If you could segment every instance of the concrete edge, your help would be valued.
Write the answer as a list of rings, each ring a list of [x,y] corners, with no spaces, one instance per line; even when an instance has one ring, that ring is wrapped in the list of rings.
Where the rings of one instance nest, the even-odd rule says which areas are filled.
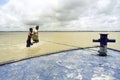
[[[77,50],[82,49],[92,48],[96,48],[100,46],[91,46],[91,47],[77,48],[67,50],[63,50],[49,53],[44,54],[35,56],[32,56],[24,58],[17,60],[12,60],[4,62],[1,62],[0,65],[1,66],[10,64],[15,63],[20,61],[24,61],[25,60],[39,57],[44,56],[48,56],[53,54],[57,54],[63,52]],[[120,52],[120,51],[115,49],[109,48],[108,49]],[[93,49],[89,49],[91,50]],[[95,51],[94,49],[93,51]]]
[[[120,52],[120,50],[118,50],[111,48],[106,48],[114,51]]]

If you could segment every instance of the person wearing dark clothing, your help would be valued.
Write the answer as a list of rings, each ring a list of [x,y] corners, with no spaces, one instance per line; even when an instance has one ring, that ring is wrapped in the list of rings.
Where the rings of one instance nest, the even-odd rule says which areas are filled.
[[[33,29],[31,28],[29,28],[29,32],[28,37],[26,42],[26,44],[27,42],[26,47],[30,47],[32,45],[31,40],[33,33]]]

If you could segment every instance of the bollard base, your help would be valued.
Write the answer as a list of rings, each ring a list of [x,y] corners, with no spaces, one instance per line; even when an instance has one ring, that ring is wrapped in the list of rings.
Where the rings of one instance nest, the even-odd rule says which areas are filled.
[[[107,53],[105,52],[97,51],[99,52],[99,56],[107,56]]]

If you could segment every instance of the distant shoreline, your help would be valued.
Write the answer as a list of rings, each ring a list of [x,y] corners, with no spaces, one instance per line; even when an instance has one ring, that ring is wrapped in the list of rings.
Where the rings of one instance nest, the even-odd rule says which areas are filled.
[[[38,31],[41,32],[120,32],[120,31]],[[27,31],[0,31],[1,32],[29,32]]]

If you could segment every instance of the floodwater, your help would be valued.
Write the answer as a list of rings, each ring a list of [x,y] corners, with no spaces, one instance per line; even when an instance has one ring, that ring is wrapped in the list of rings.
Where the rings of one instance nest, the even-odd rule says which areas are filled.
[[[4,62],[12,60],[17,60],[28,57],[33,56],[46,54],[55,52],[59,52],[60,51],[72,49],[86,47],[97,46],[100,44],[96,42],[94,44],[93,39],[98,39],[100,38],[99,34],[102,33],[109,34],[108,37],[110,39],[114,39],[117,41],[114,43],[108,43],[108,47],[111,48],[118,50],[120,50],[120,32],[39,32],[39,36],[40,42],[38,43],[33,44],[30,48],[26,48],[26,41],[28,33],[29,32],[0,32],[0,62]]]

